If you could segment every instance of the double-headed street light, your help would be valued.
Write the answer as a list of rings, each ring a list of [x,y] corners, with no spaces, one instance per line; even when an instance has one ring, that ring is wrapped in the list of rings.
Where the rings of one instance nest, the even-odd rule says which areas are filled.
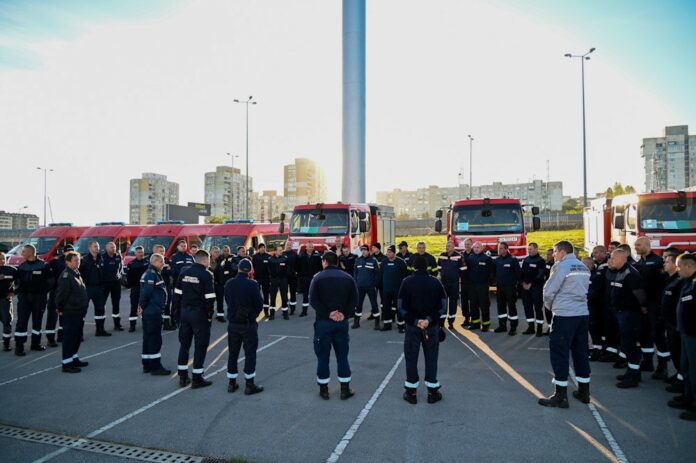
[[[236,99],[232,100],[236,103],[245,104],[246,106],[246,177],[245,183],[246,196],[245,194],[246,219],[250,219],[249,210],[249,144],[249,104],[256,105],[257,103],[256,101],[252,101],[253,97],[249,96],[247,100],[242,100]]]
[[[582,116],[583,138],[583,206],[588,207],[587,194],[587,172],[586,149],[586,133],[585,110],[585,90],[584,67],[585,61],[590,59],[589,55],[596,50],[594,47],[589,49],[585,54],[579,55],[575,55],[567,52],[564,56],[568,58],[579,58],[581,62],[581,71],[582,93]]]

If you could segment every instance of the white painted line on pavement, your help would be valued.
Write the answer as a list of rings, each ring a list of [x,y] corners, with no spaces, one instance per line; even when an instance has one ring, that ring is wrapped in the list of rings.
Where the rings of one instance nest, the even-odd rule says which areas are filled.
[[[161,403],[166,401],[179,394],[190,389],[190,385],[186,387],[178,389],[118,419],[107,424],[85,436],[87,439],[95,437],[113,428],[134,417],[139,415]],[[36,460],[32,463],[43,463],[52,459],[66,452],[71,449],[75,449],[79,450],[79,447],[88,441],[84,439],[79,439],[73,443],[70,447],[63,447]],[[257,353],[262,351],[285,339],[283,336],[258,349]],[[204,376],[207,379],[223,371],[228,370],[226,366]],[[238,363],[244,362],[245,357],[238,359]]]
[[[59,352],[59,350],[54,350],[50,352],[37,358],[31,360],[18,366],[26,366],[41,360],[47,357]]]
[[[605,421],[603,419],[596,406],[591,402],[587,405],[594,418],[608,443],[611,448],[614,455],[619,463],[629,463],[628,459],[611,432]],[[571,379],[577,388],[578,385],[574,369],[570,366],[569,370]]]
[[[389,382],[395,374],[396,370],[404,358],[404,354],[402,353],[384,379],[365,406],[358,415],[356,419],[337,445],[331,455],[327,460],[327,463],[333,463],[337,462],[369,413]]]
[[[306,336],[302,336],[286,335],[270,334],[265,336],[276,337],[281,337],[295,339],[310,339],[310,337]]]
[[[550,351],[550,349],[549,348],[545,348],[529,347],[528,350],[545,351]]]

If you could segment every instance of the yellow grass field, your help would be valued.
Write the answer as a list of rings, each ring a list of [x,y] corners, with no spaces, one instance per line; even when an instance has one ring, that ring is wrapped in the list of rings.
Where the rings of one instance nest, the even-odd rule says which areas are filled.
[[[584,232],[581,228],[576,230],[544,231],[532,232],[528,233],[528,242],[537,242],[544,255],[546,249],[550,249],[556,241],[565,240],[569,240],[574,246],[582,248],[584,241]],[[409,242],[409,249],[415,253],[415,246],[418,241],[424,241],[430,253],[438,253],[443,251],[446,243],[446,234],[443,233],[438,235],[408,236],[399,236],[396,240],[397,244],[403,240]],[[585,251],[580,251],[583,256]]]

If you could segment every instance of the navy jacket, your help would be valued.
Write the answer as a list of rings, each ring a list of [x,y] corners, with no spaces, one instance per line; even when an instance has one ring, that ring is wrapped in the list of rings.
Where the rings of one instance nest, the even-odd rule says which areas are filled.
[[[140,280],[139,306],[143,309],[143,314],[147,316],[154,316],[162,314],[167,302],[167,291],[165,282],[161,274],[151,267],[143,274]]]
[[[354,253],[350,253],[346,256],[340,253],[339,258],[339,268],[347,273],[352,276],[354,275],[354,268],[357,257]]]
[[[228,316],[229,324],[237,323],[233,320],[235,320],[238,304],[243,307],[250,309],[248,323],[256,324],[256,319],[263,309],[263,299],[260,292],[259,283],[249,278],[247,273],[240,272],[236,277],[226,282],[224,289],[224,296],[228,310]]]
[[[51,260],[48,264],[53,276],[54,280],[57,284],[52,287],[51,291],[54,292],[57,285],[58,278],[61,276],[66,267],[65,259],[65,255],[61,255]]]
[[[685,282],[685,280],[680,279],[678,273],[675,272],[673,275],[668,277],[665,284],[661,301],[661,313],[663,318],[668,325],[673,328],[676,328],[677,322],[676,314],[677,306],[679,302],[682,288]]]
[[[606,273],[609,265],[606,262],[599,265],[595,264],[595,268],[591,271],[590,282],[588,293],[588,305],[594,308],[600,308],[604,306],[607,292],[606,289]]]
[[[397,253],[397,257],[401,258],[406,263],[407,267],[407,271],[409,275],[415,270],[411,267],[411,259],[413,255],[411,252],[408,251],[404,254],[400,253],[402,252]]]
[[[254,278],[258,281],[268,281],[270,278],[269,270],[268,268],[270,257],[271,257],[269,253],[266,252],[262,253],[257,253],[251,258],[254,271]]]
[[[521,272],[521,281],[524,283],[532,283],[533,286],[543,286],[545,279],[546,261],[538,254],[535,256],[528,256],[523,260]]]
[[[81,260],[79,270],[86,287],[101,287],[103,282],[102,280],[103,264],[102,255],[98,253],[96,257],[94,257],[88,252]]]
[[[122,259],[120,255],[115,252],[113,256],[109,256],[106,252],[102,254],[102,282],[106,284],[112,284],[116,282],[120,281],[120,277],[122,272]]]
[[[398,293],[403,280],[408,276],[407,264],[400,258],[396,257],[394,261],[386,260],[382,265],[380,273],[383,291],[388,292]]]
[[[6,298],[9,293],[13,293],[14,289],[15,281],[17,277],[17,269],[13,266],[5,265],[0,268],[0,298]]]
[[[505,286],[516,285],[519,283],[521,275],[521,269],[517,258],[508,253],[506,256],[500,256],[494,261],[495,265],[495,281],[497,286]]]
[[[643,281],[639,273],[634,267],[627,263],[622,269],[616,270],[608,269],[606,273],[606,282],[607,300],[610,308],[615,311],[628,311],[639,312],[643,306],[647,304]]]
[[[193,264],[194,260],[192,256],[188,253],[183,253],[177,252],[171,256],[172,279],[175,284],[181,272],[184,268]]]
[[[67,314],[76,314],[85,315],[88,307],[88,298],[86,288],[79,272],[66,267],[58,279],[56,287],[55,304],[58,311]]]
[[[428,320],[431,324],[440,322],[445,316],[447,309],[447,296],[443,286],[439,280],[432,276],[425,270],[417,270],[410,276],[403,280],[398,296],[397,303],[397,310],[406,323],[412,326],[416,326],[418,320],[423,319]]]
[[[677,308],[677,328],[682,335],[691,336],[696,336],[696,276],[684,282],[680,295],[680,299]]]
[[[222,254],[217,261],[217,265],[214,272],[215,284],[224,286],[227,281],[235,277],[237,272],[237,266],[233,263],[236,256],[230,255],[225,258]]]
[[[297,277],[297,268],[296,270],[298,254],[293,250],[288,250],[283,252],[283,254],[287,259],[287,273],[289,278],[293,278]]]
[[[377,260],[371,255],[364,257],[362,255],[356,259],[354,269],[354,277],[358,288],[369,288],[376,287],[379,277],[379,265]]]
[[[438,276],[438,271],[437,262],[434,256],[427,252],[422,255],[425,257],[427,264],[427,269],[428,273],[434,276]],[[411,257],[411,267],[412,271],[415,271],[412,266],[413,260],[419,253],[414,253]]]
[[[47,264],[42,260],[37,258],[33,261],[26,261],[19,265],[17,269],[17,277],[15,281],[15,292],[18,294],[46,294],[53,286],[55,281],[52,272]]]
[[[124,269],[124,273],[126,281],[126,287],[139,290],[140,280],[142,276],[148,268],[149,264],[148,260],[145,257],[141,260],[135,259],[130,262]]]
[[[467,264],[469,281],[473,284],[484,284],[489,285],[493,283],[495,268],[492,258],[483,252],[479,254],[471,253],[467,259]]]
[[[216,297],[214,289],[214,279],[212,273],[201,264],[196,263],[184,268],[181,272],[174,288],[173,303],[173,309],[178,313],[182,309],[190,309],[199,311],[208,316],[208,319],[212,319]]]
[[[312,280],[309,290],[309,302],[316,312],[316,321],[329,320],[329,316],[332,311],[337,310],[341,312],[347,319],[354,315],[355,308],[357,304],[357,288],[354,279],[338,268],[334,266],[330,266],[317,274]]]
[[[441,253],[438,259],[438,265],[437,267],[440,272],[440,277],[443,283],[455,283],[459,284],[460,279],[467,269],[467,263],[461,254],[456,251],[454,251],[452,255],[449,255],[445,252]]]
[[[648,302],[655,303],[659,303],[664,286],[663,258],[652,252],[644,258],[642,257],[632,265],[638,270],[644,282],[646,295]]]
[[[287,279],[288,275],[288,257],[282,254],[281,255],[271,256],[269,259],[268,266],[269,274],[272,279]]]

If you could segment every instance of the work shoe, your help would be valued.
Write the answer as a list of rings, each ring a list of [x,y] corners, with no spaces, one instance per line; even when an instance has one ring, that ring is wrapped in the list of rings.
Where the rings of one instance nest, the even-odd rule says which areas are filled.
[[[494,333],[500,333],[507,332],[507,324],[504,320],[503,322],[499,322],[499,326],[494,330]]]
[[[569,408],[569,403],[567,397],[567,387],[555,385],[555,391],[553,395],[547,398],[540,398],[538,401],[539,404],[546,407],[559,408],[565,409]]]
[[[282,312],[283,316],[284,321],[285,320],[289,320],[289,315],[287,310],[286,310]]]
[[[511,322],[509,332],[508,330],[508,335],[511,336],[512,336],[516,335],[516,331],[518,324],[517,322]]]
[[[89,364],[89,362],[82,361],[78,358],[74,358],[71,365],[82,368],[83,367],[87,367]]]
[[[683,412],[679,415],[679,418],[686,421],[696,421],[696,408],[693,407]]]
[[[601,350],[595,348],[590,350],[589,359],[590,362],[595,362],[599,361],[601,354]]]
[[[488,332],[490,328],[490,325],[482,324],[481,327],[481,332]],[[473,327],[472,329],[474,329]]]
[[[299,317],[303,317],[307,316],[307,307],[303,306],[302,310],[299,316]]]
[[[264,307],[263,309],[264,315],[265,317],[269,317],[269,311],[268,307]]]
[[[687,400],[684,395],[680,395],[675,397],[667,402],[667,405],[671,408],[686,410],[693,407],[693,401]]]
[[[72,364],[62,365],[62,372],[65,373],[80,373],[81,369],[78,367],[72,365]]]
[[[374,316],[373,318],[375,322],[374,326],[374,330],[380,331],[378,330],[382,329],[380,327],[380,316]]]
[[[643,372],[654,372],[653,355],[651,354],[648,355],[644,355],[643,359],[641,362],[640,366],[640,370]]]
[[[289,310],[289,314],[290,316],[294,316],[296,311],[296,307],[295,306],[291,306]]]
[[[128,332],[135,332],[136,326],[136,321],[130,321],[130,326]]]
[[[465,327],[467,329],[473,331],[480,329],[481,329],[481,323],[479,322],[475,322],[477,323],[470,323],[469,326]]]
[[[520,334],[527,335],[532,335],[536,333],[536,331],[535,327],[533,323],[529,323],[527,329],[523,332]]]
[[[236,381],[236,379],[229,379],[227,391],[229,393],[233,393],[239,389],[239,387]]]
[[[442,395],[439,391],[439,388],[428,388],[427,403],[429,404],[433,404],[442,400]]]
[[[386,323],[386,321],[380,331],[384,331],[383,332],[387,331],[391,331],[392,329],[392,323]]]
[[[58,343],[56,343],[54,339],[48,339],[47,346],[53,348],[58,347]]]
[[[247,379],[244,394],[247,395],[251,395],[259,393],[264,391],[264,388],[255,384],[253,377],[252,379]]]
[[[345,383],[341,383],[340,399],[342,400],[346,400],[354,395],[354,391],[349,387],[349,383],[347,382]]]
[[[329,395],[328,385],[326,384],[320,384],[320,386],[319,384],[320,390],[319,394],[321,398],[325,400],[329,400],[330,396]]]
[[[274,320],[275,318],[275,314],[276,310],[274,308],[270,308],[272,309],[269,309],[269,315],[268,319],[270,320]]]
[[[415,388],[410,388],[406,387],[403,395],[403,399],[409,403],[414,405],[417,404],[417,389]]]
[[[180,375],[179,378],[179,383],[180,387],[187,387],[191,382],[188,376],[189,375]]]
[[[30,350],[35,351],[45,351],[46,349],[46,347],[42,345],[31,345],[30,348]]]
[[[113,334],[102,329],[101,331],[97,331],[95,334],[96,337],[109,337]]]
[[[613,352],[605,351],[600,354],[599,362],[604,363],[613,363],[619,360],[619,356],[615,353]]]
[[[657,367],[654,372],[651,376],[652,379],[657,380],[666,380],[668,377],[668,367],[667,363],[663,358],[659,358]]]
[[[160,366],[155,368],[150,371],[150,374],[154,376],[167,376],[171,374],[171,370],[165,369],[161,364]]]
[[[105,319],[98,319],[100,320],[96,320],[96,331],[95,335],[98,337],[107,337],[112,335],[106,331],[104,327],[105,323]]]
[[[121,318],[119,317],[113,317],[113,331],[123,331],[123,328],[121,324]]]
[[[636,375],[634,374],[629,376],[628,374],[624,376],[624,379],[619,381],[616,385],[617,388],[625,389],[634,388],[638,387],[641,380],[640,374]]]
[[[628,361],[625,359],[619,356],[612,366],[615,369],[624,369],[628,367]]]
[[[360,317],[356,316],[354,316],[354,321],[352,326],[350,327],[353,329],[360,328]]]
[[[573,391],[573,397],[585,404],[590,404],[590,394],[589,383],[578,383],[578,390]]]
[[[12,350],[10,346],[10,338],[4,338],[3,341],[3,350],[4,352],[8,352]]]
[[[616,379],[620,381],[624,381],[626,379],[631,377],[631,371],[630,369],[626,369],[628,370],[623,374],[618,375],[617,374]],[[638,380],[639,382],[643,380],[642,379],[640,375],[638,375]]]
[[[26,355],[23,344],[16,344],[15,349],[15,355],[18,356],[24,356]]]
[[[536,327],[536,332],[535,336],[538,337],[543,337],[544,335],[543,327],[543,323],[541,324],[537,324]]]
[[[195,374],[197,375],[193,375],[193,377],[191,385],[191,389],[195,389],[202,388],[212,385],[212,381],[209,381],[203,378],[201,374]]]
[[[665,387],[666,392],[675,393],[681,394],[684,393],[684,382],[680,380],[679,380]]]
[[[217,321],[223,323],[227,322],[226,321],[225,317],[220,315],[219,314],[216,318]]]
[[[454,329],[454,321],[453,319],[449,319],[448,322],[448,327],[450,330]]]
[[[667,384],[672,384],[679,380],[678,375],[676,372],[674,375],[670,376],[663,381]]]

